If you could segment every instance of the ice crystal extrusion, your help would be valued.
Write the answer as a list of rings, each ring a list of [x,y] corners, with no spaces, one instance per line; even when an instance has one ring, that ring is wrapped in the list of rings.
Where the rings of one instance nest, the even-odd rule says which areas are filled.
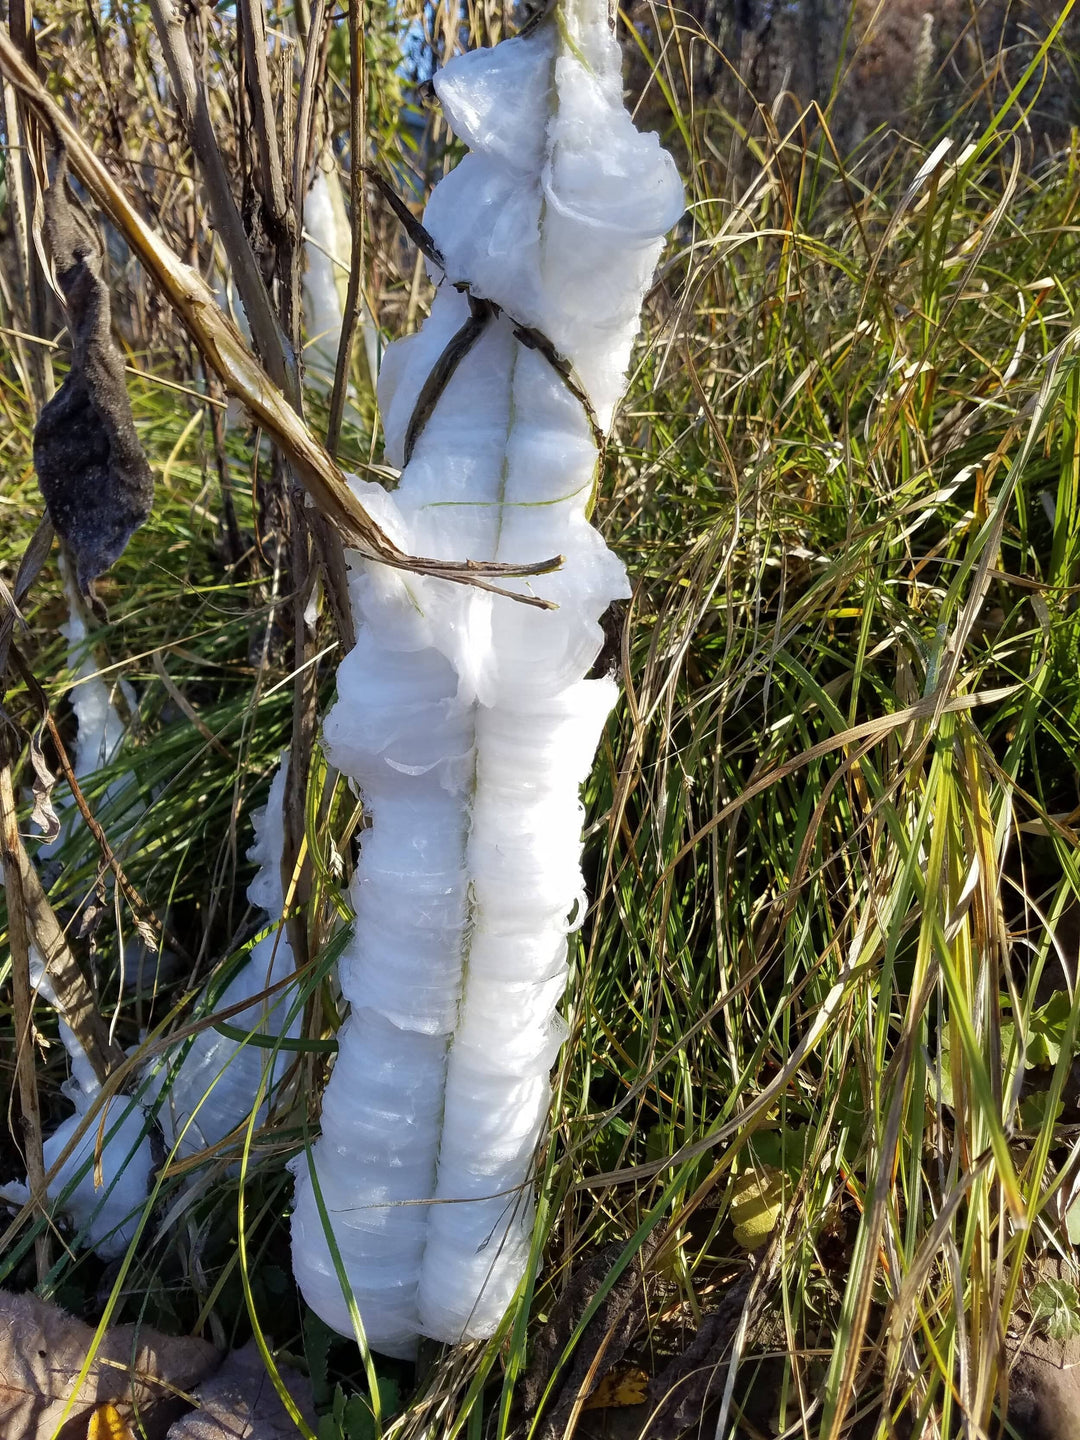
[[[378,386],[389,462],[406,465],[394,494],[356,480],[357,496],[397,542],[421,554],[520,561],[560,552],[563,568],[529,584],[559,608],[543,611],[477,591],[356,561],[350,585],[359,641],[338,670],[338,700],[324,724],[331,761],[359,787],[371,819],[352,887],[356,925],[340,966],[341,987],[351,1006],[323,1102],[321,1139],[295,1162],[294,1272],[310,1305],[344,1335],[354,1330],[337,1269],[342,1266],[372,1348],[409,1357],[421,1334],[452,1343],[493,1333],[525,1273],[532,1227],[534,1162],[550,1102],[550,1070],[565,1033],[556,1011],[567,977],[567,936],[583,915],[580,790],[617,691],[613,680],[585,679],[602,645],[601,614],[629,591],[624,568],[586,519],[597,471],[596,431],[610,423],[664,235],[683,212],[682,184],[656,136],[637,133],[622,104],[620,54],[602,13],[588,17],[584,0],[528,34],[453,60],[434,80],[448,122],[470,151],[433,191],[424,220],[443,264],[430,263],[437,293],[423,329],[388,350]]]
[[[209,1028],[195,1034],[179,1063],[159,1069],[149,1080],[150,1097],[163,1093],[157,1117],[169,1150],[175,1145],[179,1156],[188,1157],[212,1146],[248,1120],[257,1096],[263,1092],[255,1123],[262,1124],[272,1094],[289,1065],[289,1056],[253,1042],[247,1044]],[[253,813],[254,841],[247,855],[259,867],[247,891],[249,902],[270,916],[271,926],[253,945],[247,959],[214,1000],[214,1011],[228,1011],[249,998],[252,1004],[229,1017],[230,1026],[257,1036],[299,1036],[300,1018],[293,987],[282,984],[295,972],[295,963],[284,926],[279,924],[285,906],[280,864],[284,850],[284,815],[286,764],[283,756],[270,786],[266,807]],[[271,998],[257,999],[268,989],[280,986]]]
[[[49,1170],[81,1127],[83,1133],[47,1188],[48,1199],[74,1224],[83,1244],[108,1261],[122,1256],[134,1238],[155,1166],[151,1141],[151,1107],[160,1093],[156,1116],[167,1148],[186,1158],[217,1143],[248,1119],[260,1091],[269,1096],[287,1068],[287,1059],[256,1043],[244,1043],[210,1028],[197,1033],[179,1058],[144,1073],[139,1098],[121,1093],[108,1101],[97,1125],[85,1119],[102,1090],[80,1042],[67,1023],[40,956],[32,950],[32,982],[41,998],[58,1010],[60,1034],[71,1061],[71,1079],[62,1088],[76,1109],[43,1143],[45,1168]],[[271,999],[255,999],[293,975],[295,966],[284,928],[276,924],[284,910],[281,866],[284,844],[285,759],[271,783],[267,806],[253,815],[255,838],[248,855],[259,867],[247,891],[250,902],[268,913],[275,925],[252,946],[251,954],[215,1001],[215,1010],[227,1010],[250,998],[251,1004],[230,1017],[232,1026],[256,1035],[297,1037],[300,1021],[293,986],[282,986]],[[79,743],[93,744],[109,733],[96,703],[79,716],[89,726]],[[0,1186],[0,1200],[22,1205],[30,1198],[27,1186],[20,1182]],[[255,1119],[260,1123],[268,1106],[264,1098]]]

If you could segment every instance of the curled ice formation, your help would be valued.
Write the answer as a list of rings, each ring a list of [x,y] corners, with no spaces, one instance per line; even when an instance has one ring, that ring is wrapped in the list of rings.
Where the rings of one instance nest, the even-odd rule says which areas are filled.
[[[338,671],[338,699],[324,725],[331,761],[361,789],[370,818],[351,892],[357,920],[339,971],[350,1010],[323,1103],[321,1139],[294,1163],[293,1270],[310,1305],[341,1333],[352,1333],[349,1304],[336,1275],[340,1259],[372,1348],[408,1357],[421,1334],[452,1343],[493,1333],[524,1275],[532,1231],[534,1165],[550,1102],[550,1070],[565,1034],[557,1009],[567,977],[567,936],[583,915],[580,790],[617,691],[614,680],[586,678],[603,642],[599,621],[610,602],[629,593],[624,568],[586,519],[596,479],[598,429],[607,426],[622,390],[641,305],[664,240],[684,207],[677,171],[655,136],[637,133],[621,102],[620,53],[601,12],[593,19],[567,8],[530,34],[453,60],[434,80],[448,122],[470,151],[433,191],[424,221],[443,262],[430,264],[438,292],[422,330],[388,350],[378,386],[389,462],[405,466],[394,494],[354,481],[368,512],[412,554],[522,562],[563,554],[559,571],[518,585],[557,603],[547,612],[483,592],[355,561],[350,589],[359,640]]]
[[[40,996],[58,1011],[60,1035],[71,1061],[71,1078],[62,1088],[76,1109],[43,1143],[45,1170],[50,1169],[81,1125],[84,1132],[48,1187],[48,1198],[74,1225],[83,1245],[107,1260],[121,1256],[133,1240],[155,1167],[151,1134],[155,1119],[164,1135],[165,1149],[185,1158],[217,1143],[248,1119],[260,1090],[268,1098],[287,1067],[287,1060],[266,1047],[240,1041],[212,1029],[200,1031],[181,1055],[147,1070],[138,1097],[120,1094],[106,1102],[103,1121],[84,1123],[101,1089],[81,1044],[66,1022],[63,1009],[37,952],[32,953],[32,982]],[[284,928],[276,924],[256,942],[235,976],[213,1002],[219,1012],[250,998],[253,1004],[230,1017],[231,1026],[257,1036],[297,1035],[300,1024],[293,987],[284,986],[272,998],[253,998],[292,975],[295,966]],[[248,899],[277,922],[284,910],[281,874],[284,834],[285,765],[283,761],[273,780],[266,808],[254,814],[255,839],[248,856],[260,866],[248,890]],[[0,1199],[22,1205],[30,1198],[26,1184],[16,1182],[0,1187]],[[268,1106],[264,1097],[255,1120],[259,1124]]]
[[[66,1022],[61,1004],[52,988],[39,955],[31,955],[31,980],[41,997],[58,1010],[60,1035],[71,1061],[71,1078],[62,1088],[75,1109],[42,1144],[45,1169],[50,1170],[80,1128],[84,1131],[48,1187],[48,1197],[71,1222],[82,1246],[93,1249],[102,1259],[111,1260],[123,1254],[133,1239],[147,1197],[153,1164],[149,1134],[150,1122],[142,1105],[132,1096],[120,1094],[109,1099],[94,1122],[86,1118],[102,1089],[79,1041]],[[28,1186],[20,1181],[0,1186],[0,1199],[22,1206],[30,1197]]]
[[[269,1097],[287,1068],[288,1057],[262,1045],[242,1042],[211,1027],[195,1034],[179,1063],[163,1066],[148,1077],[148,1104],[160,1093],[157,1115],[169,1151],[175,1145],[183,1158],[215,1145],[248,1119],[262,1086],[263,1097],[255,1120],[258,1125],[265,1115]],[[247,891],[249,901],[270,916],[271,926],[253,945],[249,954],[225,988],[213,996],[213,1011],[224,1012],[250,998],[253,1004],[229,1017],[227,1024],[256,1037],[287,1035],[294,1039],[299,1033],[300,1017],[292,987],[284,986],[271,997],[256,1000],[264,991],[288,979],[296,968],[284,926],[278,923],[285,907],[280,866],[284,849],[284,808],[286,767],[283,759],[272,781],[266,807],[253,814],[255,837],[247,856],[260,866]]]

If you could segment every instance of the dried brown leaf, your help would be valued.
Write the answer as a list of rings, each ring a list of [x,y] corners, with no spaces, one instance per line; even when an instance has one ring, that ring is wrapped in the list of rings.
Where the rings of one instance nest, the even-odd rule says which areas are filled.
[[[254,1340],[228,1357],[219,1371],[201,1387],[197,1398],[199,1408],[176,1422],[169,1431],[167,1440],[295,1440],[297,1427],[278,1394],[256,1346]],[[314,1428],[315,1420],[310,1381],[283,1367],[278,1372],[288,1392],[307,1423]]]
[[[602,1383],[606,1374],[620,1364],[634,1335],[645,1320],[648,1291],[655,1278],[648,1274],[648,1263],[659,1241],[651,1235],[596,1309],[559,1374],[537,1434],[545,1440],[556,1440]],[[575,1274],[537,1340],[522,1389],[522,1416],[531,1423],[564,1352],[585,1313],[625,1248],[618,1242],[599,1252]]]
[[[34,773],[32,821],[42,830],[42,840],[47,843],[56,839],[60,832],[61,824],[52,802],[52,794],[58,779],[50,770],[45,758],[42,745],[43,727],[39,725],[32,734],[30,744],[30,757]]]
[[[186,1393],[218,1366],[219,1354],[209,1343],[192,1337],[168,1337],[148,1327],[118,1326],[107,1328],[80,1386],[76,1384],[92,1346],[95,1330],[54,1305],[31,1294],[16,1295],[0,1292],[0,1435],[28,1440],[81,1439],[87,1434],[91,1412],[106,1404],[113,1405],[124,1419],[137,1407],[141,1422],[151,1434],[156,1415],[171,1407],[177,1392]]]
[[[650,1382],[648,1398],[653,1410],[650,1425],[650,1440],[674,1440],[699,1424],[708,1405],[718,1400],[723,1390],[731,1344],[751,1288],[753,1274],[748,1270],[732,1283],[722,1295],[716,1308],[704,1319],[696,1336],[681,1354],[677,1356]]]

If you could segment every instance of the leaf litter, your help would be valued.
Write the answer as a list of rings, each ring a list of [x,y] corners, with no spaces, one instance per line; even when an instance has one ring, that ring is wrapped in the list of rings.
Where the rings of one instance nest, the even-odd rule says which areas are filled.
[[[0,1435],[6,1440],[125,1440],[140,1434],[150,1440],[291,1440],[297,1433],[295,1422],[279,1395],[254,1341],[224,1358],[213,1344],[193,1336],[168,1336],[148,1326],[110,1325],[94,1346],[95,1328],[33,1294],[0,1293]],[[316,1423],[310,1380],[283,1367],[277,1374],[298,1413],[311,1428]]]

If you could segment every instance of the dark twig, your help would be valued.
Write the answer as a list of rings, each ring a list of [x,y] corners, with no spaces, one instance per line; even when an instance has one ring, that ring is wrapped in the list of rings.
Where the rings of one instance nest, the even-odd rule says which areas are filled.
[[[350,360],[361,299],[361,283],[365,265],[364,244],[364,220],[365,204],[363,178],[365,171],[362,159],[366,143],[367,70],[364,33],[366,0],[351,0],[349,9],[350,81],[350,181],[351,225],[350,267],[327,424],[326,447],[331,457],[336,455],[340,437],[340,430],[348,388]]]
[[[446,264],[441,251],[423,224],[414,216],[405,203],[397,194],[393,187],[375,167],[362,164],[361,169],[393,211],[396,217],[415,246],[440,269],[446,274]]]
[[[590,400],[574,371],[571,362],[560,354],[550,340],[536,328],[523,325],[511,319],[514,335],[523,345],[539,353],[548,363],[581,406],[587,418],[599,455],[599,462],[602,466],[606,445],[606,435],[600,427]]]
[[[474,299],[469,295],[470,315],[446,345],[424,382],[414,406],[406,432],[403,447],[403,459],[406,466],[410,463],[415,445],[432,414],[443,392],[461,363],[473,348],[497,311],[489,302]]]
[[[475,343],[487,322],[498,314],[505,314],[518,341],[544,358],[581,406],[589,423],[602,466],[607,439],[598,422],[590,400],[571,363],[538,328],[521,323],[492,300],[477,295],[468,279],[456,278],[450,284],[469,297],[471,317],[450,340],[421,391],[407,431],[404,452],[407,465],[415,442],[434,409],[440,395],[459,364]],[[445,258],[430,232],[414,216],[384,176],[370,165],[362,169],[389,205],[412,241],[425,257],[447,274]]]

